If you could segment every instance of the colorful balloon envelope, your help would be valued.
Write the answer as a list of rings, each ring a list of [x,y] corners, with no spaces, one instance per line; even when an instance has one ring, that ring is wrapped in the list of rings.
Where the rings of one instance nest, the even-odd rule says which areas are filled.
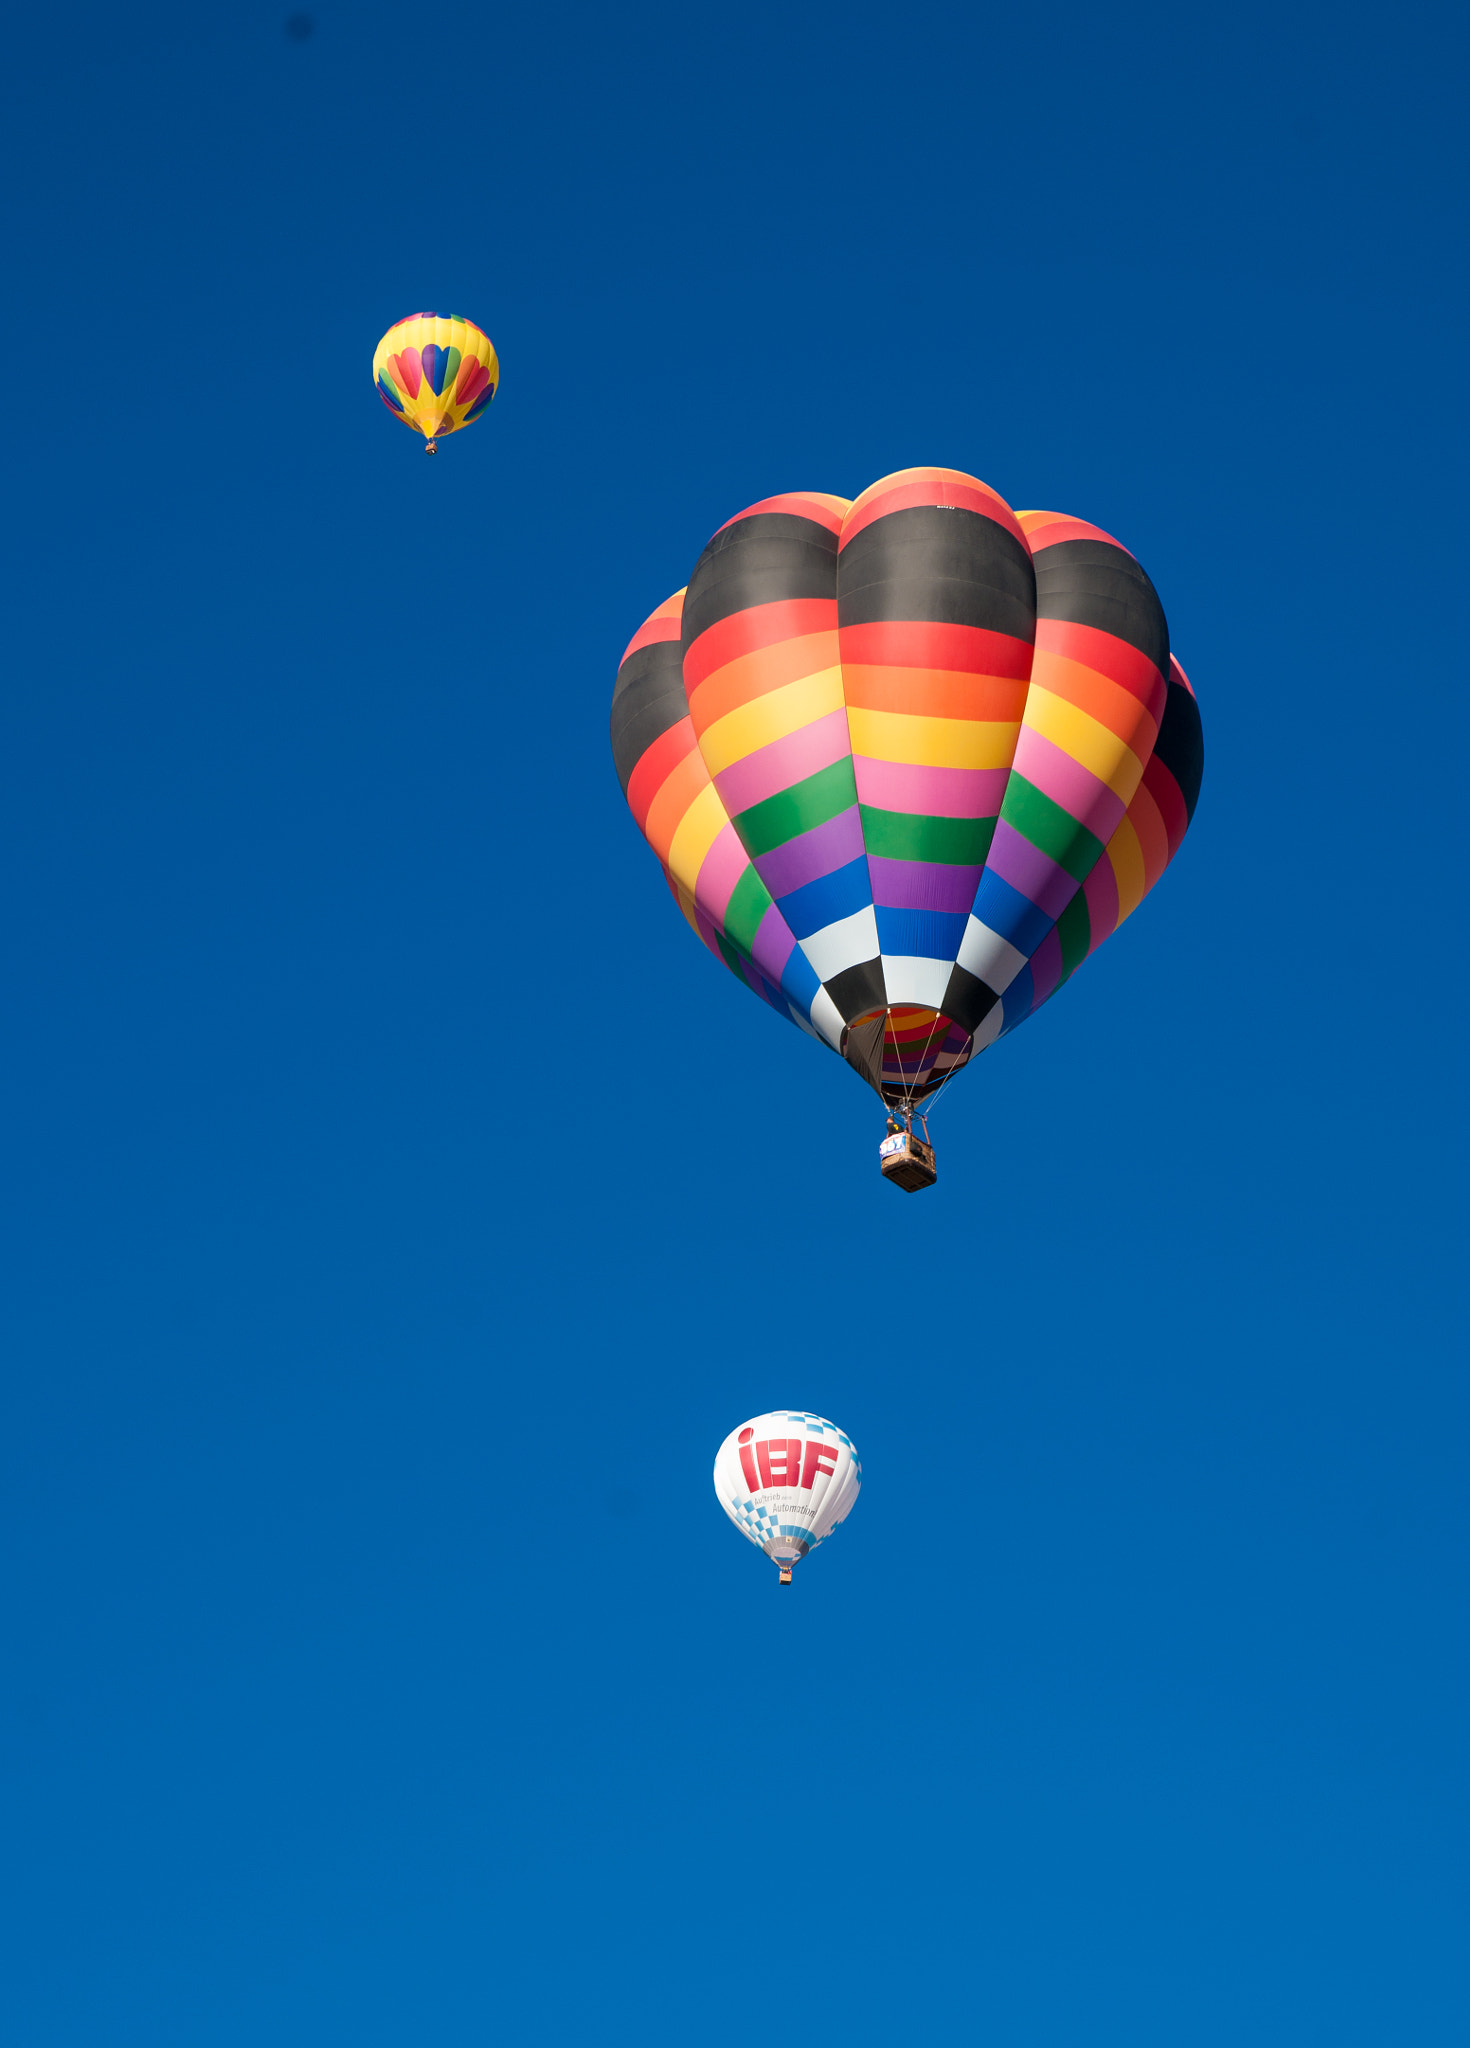
[[[425,437],[428,453],[436,452],[437,439],[472,423],[491,404],[498,386],[499,370],[495,347],[480,327],[461,317],[419,313],[397,322],[378,343],[373,362],[374,383],[385,406],[404,424]]]
[[[630,808],[692,930],[741,982],[779,1013],[845,1057],[891,1107],[909,1114],[977,1053],[1030,1017],[1144,899],[1178,849],[1195,809],[1204,764],[1200,716],[1190,684],[1172,655],[1163,607],[1140,563],[1106,532],[1062,513],[1015,511],[988,485],[958,470],[913,469],[880,480],[855,500],[799,492],[761,500],[720,528],[699,558],[688,586],[659,607],[632,638],[619,671],[610,717],[614,760]]]
[[[755,1418],[730,1433],[721,1445],[714,1464],[714,1487],[728,1517],[748,1540],[762,1549],[780,1568],[780,1584],[790,1584],[792,1566],[822,1542],[851,1511],[861,1485],[861,1465],[849,1436],[826,1419],[807,1411],[775,1411]]]

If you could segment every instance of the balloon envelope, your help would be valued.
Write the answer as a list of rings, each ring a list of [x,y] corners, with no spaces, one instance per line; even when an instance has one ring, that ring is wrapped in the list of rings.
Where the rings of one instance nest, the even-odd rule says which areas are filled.
[[[418,313],[396,323],[380,340],[373,359],[373,380],[384,405],[403,423],[430,440],[454,432],[478,418],[494,398],[499,378],[498,358],[489,337],[473,323],[461,317]]]
[[[792,1565],[823,1541],[850,1512],[861,1485],[861,1466],[850,1438],[827,1419],[806,1411],[775,1411],[756,1417],[731,1432],[720,1446],[714,1465],[714,1486],[725,1512],[743,1535],[780,1565]]]
[[[972,1056],[1027,1019],[1136,908],[1177,851],[1194,811],[1204,762],[1200,716],[1152,583],[1132,555],[1102,530],[1061,514],[1013,511],[988,485],[959,471],[919,468],[882,479],[854,501],[805,492],[764,499],[719,529],[687,585],[652,613],[624,653],[610,714],[613,755],[628,804],[696,936],[757,996],[845,1057],[891,1105],[920,1102]]]

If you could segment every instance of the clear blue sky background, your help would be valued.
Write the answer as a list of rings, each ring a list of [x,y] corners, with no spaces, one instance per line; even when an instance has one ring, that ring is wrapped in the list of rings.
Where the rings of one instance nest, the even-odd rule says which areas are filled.
[[[309,40],[284,34],[285,7],[145,5],[12,20],[2,89],[7,377],[0,1021],[4,1039],[4,2037],[17,2048],[742,2043],[768,2035],[1025,2048],[1457,2047],[1469,2036],[1464,1166],[1465,27],[1451,7],[412,9],[321,3]],[[851,1073],[742,993],[691,939],[621,804],[605,730],[620,650],[725,517],[775,489],[855,492],[891,468],[938,461],[1115,531],[1149,567],[1205,711],[1205,792],[1184,852],[1142,911],[1045,1011],[961,1078],[939,1112],[940,1187],[910,1200],[880,1184],[874,1104]],[[787,1596],[717,1510],[709,1465],[730,1426],[778,1403],[835,1416],[864,1454],[863,1499]],[[432,464],[377,404],[368,365],[380,332],[426,305],[480,319],[504,359],[496,406]]]

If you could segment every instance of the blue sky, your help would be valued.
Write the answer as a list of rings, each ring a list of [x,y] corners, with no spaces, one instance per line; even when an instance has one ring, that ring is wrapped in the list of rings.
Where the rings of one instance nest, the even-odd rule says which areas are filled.
[[[1450,8],[590,10],[410,14],[324,2],[296,41],[279,6],[81,8],[12,26],[3,92],[9,405],[0,877],[4,1115],[4,1983],[16,2048],[710,2041],[829,2027],[850,2043],[1147,2048],[1464,2041],[1467,1877],[1462,861],[1465,353],[1464,19]],[[939,1112],[940,1187],[906,1200],[878,1180],[874,1104],[851,1073],[742,993],[691,940],[623,807],[606,745],[607,706],[622,646],[727,516],[777,489],[854,493],[892,468],[938,461],[1116,532],[1149,568],[1205,713],[1205,790],[1185,849],[1144,908],[1040,1015],[958,1080]],[[788,1403],[836,1417],[863,1452],[863,1498],[787,1597],[716,1507],[709,1465],[732,1425]],[[371,392],[371,349],[393,319],[426,305],[477,317],[500,346],[504,384],[485,420],[427,463]]]

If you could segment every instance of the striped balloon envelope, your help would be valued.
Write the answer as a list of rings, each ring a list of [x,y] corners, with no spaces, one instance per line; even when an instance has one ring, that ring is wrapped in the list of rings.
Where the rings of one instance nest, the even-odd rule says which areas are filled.
[[[1014,512],[992,488],[960,471],[922,468],[885,477],[854,500],[801,492],[765,499],[726,523],[708,543],[685,589],[661,604],[633,637],[619,670],[611,712],[612,751],[627,802],[693,932],[756,996],[845,1057],[890,1106],[911,1112],[977,1053],[1030,1017],[1142,901],[1177,851],[1196,807],[1204,757],[1195,694],[1170,650],[1165,614],[1148,576],[1124,546],[1085,521],[1049,512]]]
[[[498,387],[499,367],[496,352],[488,336],[472,322],[460,317],[418,313],[397,322],[380,340],[373,358],[373,379],[383,404],[404,424],[425,437],[428,452],[435,452],[437,439],[472,423],[491,403]]]

